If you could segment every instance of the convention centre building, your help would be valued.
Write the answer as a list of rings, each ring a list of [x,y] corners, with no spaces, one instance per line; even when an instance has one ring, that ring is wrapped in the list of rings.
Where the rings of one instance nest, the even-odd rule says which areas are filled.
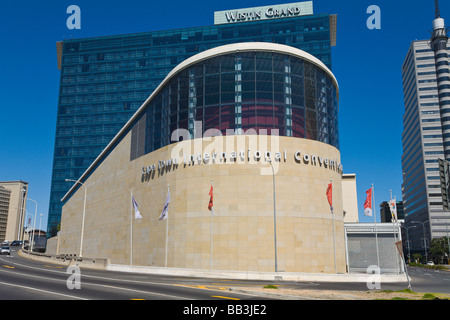
[[[187,59],[206,50],[228,44],[244,42],[263,42],[283,44],[308,52],[320,60],[331,70],[332,66],[331,48],[336,45],[336,28],[337,16],[333,14],[313,12],[313,1],[300,2],[220,11],[211,14],[211,25],[187,27],[178,29],[149,31],[138,33],[67,39],[57,42],[57,64],[60,71],[60,79],[50,196],[47,229],[49,237],[56,236],[61,220],[62,204],[61,199],[74,183],[65,179],[77,180],[170,72],[178,65]],[[168,132],[158,132],[149,147],[157,149],[167,144]],[[205,128],[210,128],[219,120],[226,129],[224,109],[221,117],[204,124]],[[188,117],[181,114],[180,119],[187,121]],[[179,120],[171,119],[172,124]]]
[[[64,196],[58,242],[58,253],[110,259],[111,264],[176,268],[271,272],[346,273],[346,253],[342,181],[343,168],[340,159],[338,126],[339,88],[335,76],[323,62],[307,52],[287,45],[265,42],[241,42],[214,47],[187,58],[171,70]]]

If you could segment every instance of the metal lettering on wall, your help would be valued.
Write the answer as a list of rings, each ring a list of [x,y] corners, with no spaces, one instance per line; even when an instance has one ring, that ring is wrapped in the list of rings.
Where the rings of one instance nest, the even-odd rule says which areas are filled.
[[[268,164],[272,159],[276,163],[286,162],[292,160],[299,164],[310,165],[334,171],[341,174],[343,173],[343,165],[335,160],[321,156],[297,151],[290,155],[287,150],[280,152],[253,150],[245,150],[226,152],[207,152],[203,153],[201,152],[190,154],[185,154],[180,157],[176,157],[164,160],[160,160],[156,163],[151,165],[142,167],[141,173],[143,181],[149,180],[157,171],[159,175],[176,169],[180,166],[184,167],[205,164],[255,164],[264,161]]]

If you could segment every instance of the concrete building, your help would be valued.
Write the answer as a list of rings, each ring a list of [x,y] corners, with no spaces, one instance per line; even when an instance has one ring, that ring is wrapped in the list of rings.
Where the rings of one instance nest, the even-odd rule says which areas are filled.
[[[330,69],[332,65],[331,48],[336,45],[336,26],[337,16],[332,14],[314,14],[312,1],[276,5],[214,12],[214,24],[196,27],[79,39],[68,39],[57,43],[58,67],[61,73],[59,93],[52,178],[47,228],[49,236],[55,236],[60,219],[62,205],[60,200],[72,185],[64,179],[78,179],[124,125],[173,68],[186,59],[203,51],[226,44],[242,42],[261,42],[285,44],[308,52],[320,60]],[[154,144],[166,145],[161,139],[155,139]]]
[[[402,68],[405,109],[404,118],[402,167],[403,173],[403,179],[402,190],[406,227],[417,226],[409,230],[409,235],[412,245],[411,252],[424,252],[432,239],[446,236],[446,229],[450,224],[450,216],[449,212],[444,211],[440,186],[439,167],[439,158],[450,160],[449,148],[450,144],[450,94],[450,74],[447,38],[445,25],[437,7],[436,18],[433,22],[433,32],[431,40],[416,41],[412,42]]]
[[[0,181],[0,242],[6,241],[23,240],[23,227],[26,208],[26,203],[28,187],[28,183],[23,181]]]
[[[342,190],[343,196],[344,218],[344,223],[355,223],[359,222],[358,205],[357,195],[356,178],[356,174],[342,174]]]
[[[343,273],[347,271],[345,246],[342,171],[338,140],[338,110],[339,88],[334,75],[320,60],[301,50],[286,45],[247,42],[222,46],[205,51],[186,60],[173,69],[63,198],[61,229],[58,241],[58,254],[80,254],[89,257],[109,258],[112,264],[219,270],[308,272],[313,273]],[[333,183],[332,211],[325,194],[331,179]],[[168,219],[160,220],[164,207],[168,207]],[[136,208],[143,219],[136,219]],[[212,212],[207,208],[213,203]]]

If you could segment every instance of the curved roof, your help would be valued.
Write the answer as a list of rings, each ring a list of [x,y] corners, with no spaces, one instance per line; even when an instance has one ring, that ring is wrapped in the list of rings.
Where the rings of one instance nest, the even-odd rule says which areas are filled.
[[[201,61],[227,54],[242,52],[268,51],[291,55],[308,61],[323,69],[333,80],[338,89],[338,83],[334,75],[328,67],[323,62],[312,55],[302,50],[290,46],[272,43],[260,42],[244,42],[242,43],[237,43],[216,47],[197,54],[185,60],[173,69],[158,87],[155,92],[177,73],[186,68]]]
[[[339,97],[339,88],[338,83],[334,75],[328,67],[321,61],[312,55],[302,50],[289,46],[280,44],[261,42],[242,42],[216,47],[199,53],[185,60],[174,68],[144,102],[135,113],[92,163],[77,181],[84,181],[102,160],[114,147],[132,126],[146,108],[148,104],[173,77],[181,71],[197,63],[219,56],[241,52],[253,52],[257,51],[266,52],[273,52],[290,55],[306,60],[324,70],[332,79],[337,89],[337,97]],[[70,195],[75,191],[79,184],[75,183],[60,201],[66,201]]]

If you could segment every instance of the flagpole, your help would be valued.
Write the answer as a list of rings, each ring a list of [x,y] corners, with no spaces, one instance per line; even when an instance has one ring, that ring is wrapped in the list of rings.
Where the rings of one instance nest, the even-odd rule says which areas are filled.
[[[394,245],[396,246],[397,240],[397,238],[396,234],[398,230],[397,231],[396,225],[396,221],[395,217],[391,208],[392,198],[392,191],[390,188],[390,198],[389,209],[391,214],[391,218],[393,226]],[[399,262],[397,254],[396,256],[397,265],[398,267],[400,263]],[[394,202],[396,206],[396,202],[394,198]]]
[[[375,232],[376,244],[377,262],[378,267],[380,270],[381,272],[381,269],[379,257],[379,251],[378,242],[377,229],[376,218],[375,201],[374,190],[374,186],[372,182],[372,196],[373,200],[372,205],[372,213],[374,218]]]
[[[335,234],[335,230],[334,213],[333,208],[334,207],[330,206],[332,217],[332,221],[333,235],[334,253],[335,272],[337,275],[337,270],[336,253],[336,245]],[[330,182],[332,185],[332,181],[330,178]],[[333,194],[332,192],[331,195]]]
[[[212,263],[213,245],[213,205],[211,208],[211,217],[210,234],[210,270],[212,270]],[[213,179],[211,179],[211,187],[213,187]]]
[[[166,240],[165,257],[165,266],[167,269],[167,259],[168,243],[168,225],[169,215],[167,212],[166,227]],[[168,184],[168,193],[169,191],[170,186]]]
[[[130,209],[130,266],[132,266],[133,244],[133,212],[132,214],[133,208],[133,200],[132,202],[133,194],[131,189],[130,194],[130,200],[131,204]]]
[[[270,164],[272,169],[273,175],[273,194],[274,214],[274,243],[275,263],[275,271],[276,273],[278,272],[278,268],[277,249],[277,232],[276,221],[276,212],[275,185],[275,175],[271,157],[270,159],[269,157],[268,161]]]

